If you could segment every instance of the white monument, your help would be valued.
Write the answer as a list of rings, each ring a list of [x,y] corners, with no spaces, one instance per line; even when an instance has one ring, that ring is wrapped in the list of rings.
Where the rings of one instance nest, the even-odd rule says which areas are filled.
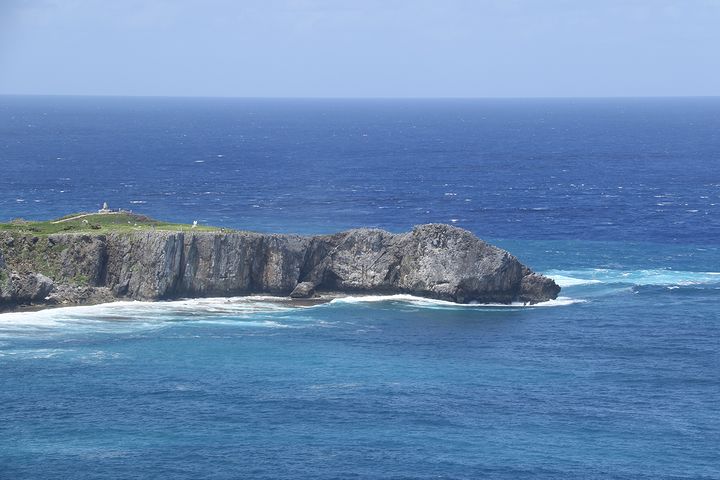
[[[103,214],[110,213],[111,211],[108,206],[107,202],[103,202],[103,207],[99,210],[98,211],[99,214]]]

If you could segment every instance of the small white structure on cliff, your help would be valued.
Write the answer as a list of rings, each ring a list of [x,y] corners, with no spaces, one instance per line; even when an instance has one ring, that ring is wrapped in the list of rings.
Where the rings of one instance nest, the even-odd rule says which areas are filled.
[[[103,204],[102,208],[98,210],[99,215],[100,214],[105,214],[113,212],[111,211],[113,210],[109,209],[107,202],[103,202]]]

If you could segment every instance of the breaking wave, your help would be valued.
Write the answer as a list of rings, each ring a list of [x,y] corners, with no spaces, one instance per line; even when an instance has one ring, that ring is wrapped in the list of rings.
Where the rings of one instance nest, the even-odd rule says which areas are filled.
[[[127,301],[88,306],[59,307],[36,311],[23,311],[0,314],[0,338],[20,334],[50,334],[55,331],[72,330],[90,330],[94,332],[120,332],[162,328],[170,324],[184,321],[233,323],[238,325],[270,328],[284,326],[267,316],[304,307],[291,306],[286,298],[266,296],[239,297],[190,299],[175,301],[155,302]]]
[[[584,300],[565,297],[560,297],[556,299],[531,305],[516,302],[509,304],[494,303],[486,304],[473,303],[465,304],[460,304],[449,301],[425,298],[406,294],[395,294],[393,295],[364,295],[340,297],[332,300],[329,304],[354,304],[388,302],[393,302],[406,304],[418,307],[436,309],[458,309],[509,308],[532,308],[562,306],[585,302]]]
[[[383,303],[393,306],[408,306],[418,308],[440,310],[475,309],[479,311],[490,309],[529,309],[564,306],[586,302],[585,298],[641,287],[664,287],[671,290],[720,286],[720,272],[699,272],[657,269],[626,270],[593,268],[595,269],[551,270],[544,273],[564,288],[576,293],[533,305],[519,303],[505,304],[462,304],[404,294],[388,295],[351,295],[335,298],[324,304],[301,304],[290,301],[285,297],[265,296],[251,296],[220,298],[207,298],[160,302],[117,302],[92,306],[74,306],[0,314],[0,339],[20,335],[52,335],[55,331],[84,330],[96,332],[120,332],[163,328],[176,322],[219,323],[261,328],[286,328],[312,319],[312,315],[299,315],[290,313],[320,307],[331,308],[335,306]]]
[[[298,315],[297,312],[324,306],[329,307],[346,305],[379,303],[400,304],[429,309],[461,309],[536,308],[568,305],[584,301],[565,297],[533,305],[525,305],[521,303],[505,304],[462,304],[408,295],[362,295],[338,297],[327,302],[310,305],[294,303],[285,297],[263,296],[252,296],[221,298],[207,298],[157,302],[123,301],[91,306],[78,306],[51,308],[37,311],[25,311],[0,314],[0,339],[20,335],[47,336],[57,332],[70,330],[115,333],[159,329],[178,322],[211,323],[230,324],[245,327],[274,328],[285,328],[313,319],[308,315]]]
[[[519,303],[505,304],[462,304],[404,294],[388,295],[351,295],[335,298],[326,303],[305,305],[290,301],[286,297],[266,296],[251,296],[220,298],[206,298],[159,302],[124,301],[92,306],[59,307],[36,311],[24,311],[0,314],[0,339],[20,335],[52,335],[54,331],[83,330],[98,332],[120,332],[163,328],[170,324],[186,321],[201,323],[219,323],[261,328],[281,328],[312,320],[312,315],[299,315],[290,313],[320,307],[331,308],[335,306],[385,303],[391,306],[408,306],[418,308],[440,310],[475,309],[479,311],[490,309],[529,309],[564,306],[585,302],[587,298],[640,287],[663,287],[674,290],[690,287],[699,288],[720,286],[720,272],[700,272],[659,269],[626,270],[593,268],[568,270],[550,270],[544,273],[564,288],[576,294],[533,305]]]
[[[548,277],[553,278],[558,285],[564,288],[604,284],[605,285],[654,286],[681,287],[686,286],[720,284],[720,272],[704,272],[682,271],[666,269],[650,269],[628,270],[606,269],[595,268],[595,269],[561,270],[550,270],[545,273]]]

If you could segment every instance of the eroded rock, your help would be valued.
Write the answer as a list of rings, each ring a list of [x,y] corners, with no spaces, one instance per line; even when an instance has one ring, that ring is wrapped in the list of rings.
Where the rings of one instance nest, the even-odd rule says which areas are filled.
[[[312,298],[315,294],[315,285],[311,282],[301,282],[296,286],[290,294],[290,298]]]
[[[488,244],[465,230],[447,225],[433,224],[418,226],[411,233],[395,234],[376,229],[356,229],[332,235],[305,237],[294,235],[273,235],[245,232],[192,232],[144,231],[103,235],[83,234],[58,234],[32,241],[33,237],[15,237],[11,243],[7,234],[0,234],[0,304],[7,306],[29,303],[95,303],[114,298],[152,300],[187,297],[222,296],[262,293],[308,298],[318,292],[405,293],[463,303],[503,303],[518,302],[535,303],[556,298],[560,288],[552,280],[531,271],[508,252]],[[56,293],[45,300],[54,288]]]

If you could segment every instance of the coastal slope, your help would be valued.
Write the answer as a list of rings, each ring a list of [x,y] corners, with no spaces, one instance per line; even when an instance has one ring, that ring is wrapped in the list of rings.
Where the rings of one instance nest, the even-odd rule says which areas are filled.
[[[561,288],[550,279],[533,272],[508,252],[484,242],[466,230],[442,224],[420,225],[408,233],[394,234],[378,229],[357,229],[330,235],[304,236],[216,230],[212,231],[146,229],[114,231],[38,234],[0,230],[0,311],[27,305],[73,305],[126,299],[149,300],[215,296],[230,296],[260,293],[306,298],[325,292],[361,293],[403,293],[461,303],[536,303],[556,298]]]

